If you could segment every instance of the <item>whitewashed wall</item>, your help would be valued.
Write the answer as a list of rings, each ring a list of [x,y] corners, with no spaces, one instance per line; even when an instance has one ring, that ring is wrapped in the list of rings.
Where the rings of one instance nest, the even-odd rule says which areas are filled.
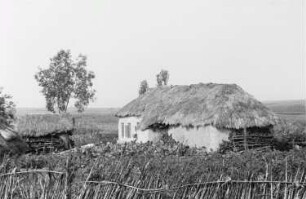
[[[208,151],[213,150],[213,151],[217,150],[222,140],[228,141],[229,134],[230,132],[226,130],[221,130],[216,128],[212,126],[207,126],[205,127],[193,128],[177,127],[169,129],[168,132],[175,140],[190,146],[191,147],[195,147],[193,146],[200,147],[205,146]],[[161,138],[162,134],[158,132],[155,132],[149,129],[144,131],[139,130],[137,124],[142,119],[138,117],[127,117],[125,118],[120,118],[118,124],[118,143],[122,143],[126,142],[135,141],[139,143],[146,143],[147,141],[151,141],[156,142]],[[121,125],[123,122],[125,126],[126,125],[131,122],[131,138],[122,137],[122,130]]]
[[[195,147],[193,146],[200,147],[205,146],[208,151],[213,150],[213,151],[217,150],[219,146],[222,141],[223,140],[227,141],[229,136],[229,131],[223,130],[218,129],[212,126],[205,126],[207,127],[192,128],[178,127],[169,129],[168,133],[172,136],[175,140],[190,146],[191,147]]]
[[[151,141],[155,142],[159,140],[161,136],[161,134],[157,132],[155,132],[149,129],[144,131],[139,130],[138,126],[137,128],[137,123],[140,122],[140,118],[138,117],[126,117],[124,118],[120,118],[118,124],[118,143],[122,143],[137,140],[135,141],[141,143],[139,142],[145,143],[149,141]],[[131,123],[131,138],[127,138],[122,136],[122,129],[121,125],[123,122],[125,126],[126,125],[129,123]],[[135,140],[135,134],[137,135]]]
[[[138,130],[137,133],[137,138],[136,142],[142,143],[146,143],[148,141],[156,142],[161,139],[162,134],[158,132],[155,132],[149,129],[148,129],[144,131],[142,131]]]

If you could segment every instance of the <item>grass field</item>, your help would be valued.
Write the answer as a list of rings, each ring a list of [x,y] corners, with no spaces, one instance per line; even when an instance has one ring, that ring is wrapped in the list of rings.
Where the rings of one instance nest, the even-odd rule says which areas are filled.
[[[81,114],[86,114],[101,115],[110,114],[110,115],[115,113],[120,109],[118,108],[88,108]],[[17,109],[17,115],[22,116],[22,115],[31,114],[53,114],[49,112],[44,108],[36,108],[24,107],[20,107],[18,108]],[[68,112],[72,114],[78,114],[75,108],[68,108]]]
[[[264,102],[265,105],[277,114],[282,118],[291,121],[297,121],[306,124],[306,105],[305,100],[288,100],[286,101],[274,101]]]
[[[306,104],[305,100],[288,100],[284,101],[267,101],[263,103],[272,110],[277,113],[284,114],[305,114],[306,112]]]
[[[78,115],[80,114],[75,114],[74,116],[76,120],[76,130],[73,136],[73,140],[75,141],[76,146],[84,145],[90,143],[99,144],[97,143],[106,142],[112,142],[112,143],[116,142],[117,136],[117,132],[118,120],[114,115],[114,113],[99,113],[101,114],[94,113],[90,113],[92,114],[84,113],[86,114]]]

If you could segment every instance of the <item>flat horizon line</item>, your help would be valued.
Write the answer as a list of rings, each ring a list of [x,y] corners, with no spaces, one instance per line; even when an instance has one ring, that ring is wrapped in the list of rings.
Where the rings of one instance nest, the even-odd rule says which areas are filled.
[[[278,100],[262,100],[261,102],[265,103],[278,102],[287,102],[292,101],[296,102],[298,101],[302,101],[306,102],[306,99],[282,99]],[[95,106],[93,107],[88,107],[85,109],[93,109],[97,108],[110,109],[118,109],[122,107],[117,106],[119,107],[113,107],[109,106],[111,107],[99,106]],[[35,109],[45,109],[45,107],[38,107],[26,106],[22,106],[20,107],[16,107],[16,109],[24,108]],[[68,109],[75,109],[75,107],[68,107]]]

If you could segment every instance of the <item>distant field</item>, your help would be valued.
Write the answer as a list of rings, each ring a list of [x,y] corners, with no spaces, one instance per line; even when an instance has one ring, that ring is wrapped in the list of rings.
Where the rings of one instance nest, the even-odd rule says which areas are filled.
[[[44,108],[34,108],[20,107],[22,108],[17,108],[17,117],[18,115],[35,114],[52,114],[49,112]],[[118,108],[87,108],[83,114],[114,114],[120,109]],[[77,109],[72,108],[68,108],[68,112],[74,114],[78,114],[76,110]]]
[[[287,100],[285,101],[270,101],[264,102],[265,105],[277,114],[282,118],[291,121],[297,121],[301,122],[306,123],[306,100]]]
[[[285,101],[270,101],[264,102],[265,105],[275,112],[279,114],[294,115],[304,114],[305,116],[306,110],[306,101],[304,100],[289,100]]]

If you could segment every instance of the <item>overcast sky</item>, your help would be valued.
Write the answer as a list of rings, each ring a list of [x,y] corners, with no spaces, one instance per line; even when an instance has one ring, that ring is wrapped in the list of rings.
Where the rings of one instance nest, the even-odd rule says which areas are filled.
[[[305,88],[305,71],[302,64],[302,0],[149,0],[4,0],[0,0],[0,85],[6,92],[11,94],[19,107],[44,107],[44,99],[34,78],[34,74],[38,71],[38,66],[47,67],[49,63],[49,59],[61,49],[70,49],[74,57],[81,53],[88,56],[88,69],[94,71],[96,75],[94,82],[97,91],[96,100],[91,107],[121,107],[138,95],[138,88],[141,80],[147,79],[151,87],[155,86],[155,75],[162,69],[167,69],[170,73],[169,83],[175,85],[182,85],[202,82],[229,83],[235,83],[260,100],[306,99]]]

